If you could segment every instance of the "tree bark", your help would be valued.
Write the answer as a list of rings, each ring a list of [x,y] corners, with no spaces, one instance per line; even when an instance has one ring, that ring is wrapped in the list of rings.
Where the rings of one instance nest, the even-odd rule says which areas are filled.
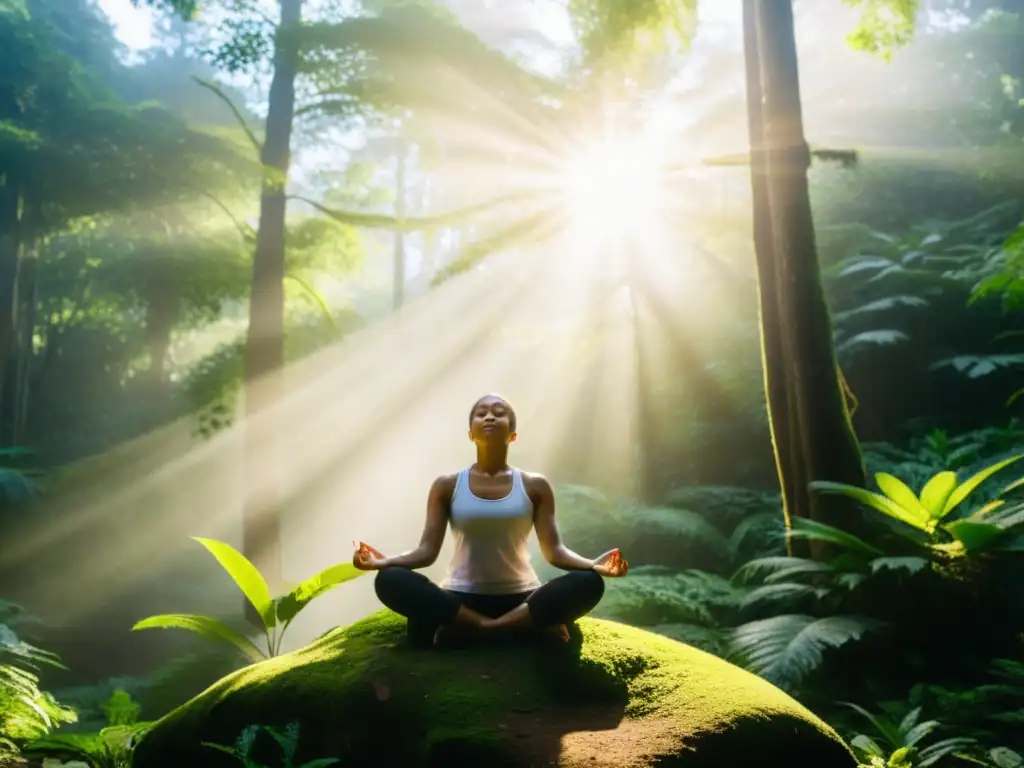
[[[757,0],[743,0],[743,20],[751,175],[753,234],[758,280],[759,308],[763,375],[770,431],[781,494],[783,513],[787,530],[791,523],[791,515],[798,501],[793,481],[799,457],[793,454],[797,446],[793,439],[792,411],[787,384],[788,365],[782,335],[779,301],[780,290],[774,248],[764,141],[764,113],[759,42],[757,28]],[[787,547],[790,554],[801,554],[793,550],[793,542],[788,542]]]
[[[843,391],[834,346],[831,319],[821,282],[807,180],[810,155],[804,136],[792,7],[791,0],[747,0],[746,13],[755,10],[757,61],[760,67],[762,135],[763,151],[753,165],[763,164],[763,172],[752,172],[755,195],[755,236],[761,227],[761,250],[768,250],[765,218],[770,222],[770,257],[758,256],[759,278],[769,277],[777,289],[772,293],[762,286],[762,319],[769,407],[774,433],[778,421],[788,424],[788,433],[778,435],[790,443],[788,450],[777,442],[776,449],[788,520],[801,516],[846,528],[855,526],[854,506],[835,499],[826,504],[808,488],[813,480],[827,480],[857,485],[864,485],[863,461]],[[757,187],[759,176],[766,181],[769,216],[763,217],[765,190]],[[785,382],[785,399],[771,382],[781,376]],[[786,414],[776,413],[785,406]]]
[[[32,383],[31,371],[34,360],[34,343],[37,320],[39,285],[38,275],[39,265],[39,244],[36,240],[29,249],[29,257],[20,261],[19,274],[19,292],[23,294],[24,300],[21,304],[21,319],[16,325],[20,341],[18,345],[15,388],[12,415],[12,445],[19,446],[25,443]]]
[[[173,330],[178,315],[180,294],[172,266],[159,258],[154,260],[151,271],[147,277],[145,334],[146,344],[150,358],[150,366],[147,372],[148,382],[156,392],[165,382],[167,365]]]
[[[258,233],[253,262],[249,323],[244,355],[246,417],[244,459],[246,489],[243,504],[243,552],[261,571],[274,591],[281,585],[280,500],[273,477],[275,463],[266,459],[267,444],[272,436],[265,430],[254,430],[254,419],[269,410],[283,395],[281,375],[284,364],[284,298],[286,211],[286,190],[290,161],[290,146],[295,108],[295,86],[298,58],[296,33],[301,22],[302,0],[280,0],[280,18],[275,37],[274,69],[268,99],[268,109],[261,158],[264,168]],[[261,623],[246,602],[249,619]]]
[[[20,186],[15,179],[7,175],[0,184],[0,416],[4,411],[2,405],[6,402],[5,395],[6,386],[10,373],[9,361],[16,341],[18,298],[18,282],[22,239],[21,224],[22,195]],[[4,425],[0,422],[0,436]],[[4,443],[1,436],[0,444]]]

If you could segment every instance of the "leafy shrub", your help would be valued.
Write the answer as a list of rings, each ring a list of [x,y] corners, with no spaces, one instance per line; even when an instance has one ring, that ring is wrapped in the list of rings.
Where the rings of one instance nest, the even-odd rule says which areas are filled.
[[[37,672],[44,666],[63,668],[56,656],[21,640],[8,623],[0,623],[0,760],[17,758],[25,744],[46,734],[63,723],[76,722],[75,712],[57,701],[51,694],[40,689]],[[0,600],[0,619],[10,622],[17,619],[21,612],[19,606]]]
[[[349,563],[335,565],[297,585],[288,594],[272,599],[269,587],[257,568],[243,555],[228,544],[211,539],[194,538],[213,555],[243,593],[262,619],[266,643],[266,650],[261,649],[245,636],[214,617],[188,614],[168,614],[152,616],[136,623],[132,630],[160,628],[180,628],[194,632],[206,638],[231,645],[254,663],[278,654],[287,628],[301,610],[314,599],[350,580],[366,574]]]
[[[251,725],[242,730],[234,746],[229,747],[211,742],[203,742],[203,745],[234,757],[242,763],[245,768],[268,768],[265,764],[256,762],[252,756],[256,746],[257,739],[261,731],[269,735],[279,747],[283,754],[282,768],[325,768],[340,761],[336,758],[320,758],[305,762],[300,765],[295,765],[295,756],[298,746],[300,727],[298,722],[291,722],[282,731],[266,725]]]
[[[596,490],[585,486],[565,485],[556,490],[560,526],[568,541],[579,551],[604,551],[613,543],[629,553],[631,564],[673,567],[680,570],[697,568],[717,573],[727,573],[748,556],[784,550],[784,530],[778,495],[740,489],[715,487],[679,490],[670,495],[664,505],[657,506],[611,500]]]
[[[211,646],[203,653],[195,653],[171,659],[143,677],[119,676],[89,684],[58,689],[54,691],[58,699],[75,709],[78,714],[77,731],[96,732],[111,724],[107,712],[112,698],[117,691],[123,691],[140,707],[139,718],[146,720],[156,720],[226,675],[238,669],[241,665],[237,651],[226,645]]]

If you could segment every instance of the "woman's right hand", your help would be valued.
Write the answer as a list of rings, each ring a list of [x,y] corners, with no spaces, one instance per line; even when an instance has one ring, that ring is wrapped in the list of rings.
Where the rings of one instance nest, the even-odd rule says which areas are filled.
[[[352,562],[357,569],[365,571],[379,570],[387,566],[387,558],[377,550],[364,542],[353,543],[356,549],[353,555]]]

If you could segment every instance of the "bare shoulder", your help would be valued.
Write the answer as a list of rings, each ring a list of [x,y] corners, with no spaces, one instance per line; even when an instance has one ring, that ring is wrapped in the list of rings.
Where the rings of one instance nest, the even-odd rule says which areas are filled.
[[[438,476],[433,482],[431,486],[431,493],[440,494],[450,496],[454,491],[459,473],[451,473]]]
[[[521,474],[524,486],[531,495],[537,494],[543,496],[553,495],[553,490],[549,481],[543,474],[530,472],[521,470]]]

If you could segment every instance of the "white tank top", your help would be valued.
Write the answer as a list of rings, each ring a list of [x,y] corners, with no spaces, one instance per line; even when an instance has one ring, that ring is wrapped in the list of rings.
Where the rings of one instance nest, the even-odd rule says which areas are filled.
[[[534,506],[524,486],[520,470],[513,469],[512,489],[506,497],[496,500],[482,499],[471,492],[469,482],[470,468],[458,474],[450,505],[449,523],[456,546],[443,587],[454,591],[482,594],[518,594],[539,588],[540,583],[530,561],[527,540],[533,527]]]

